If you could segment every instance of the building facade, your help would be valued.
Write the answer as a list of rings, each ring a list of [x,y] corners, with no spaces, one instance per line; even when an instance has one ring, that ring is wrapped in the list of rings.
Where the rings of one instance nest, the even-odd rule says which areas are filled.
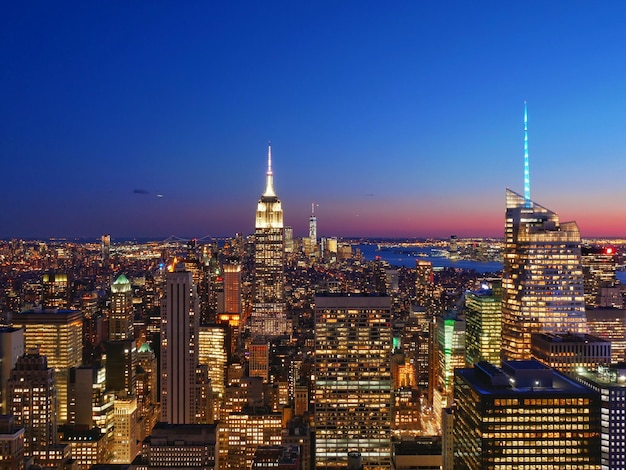
[[[315,425],[316,431],[315,460],[317,470],[346,467],[349,452],[361,452],[365,468],[389,468],[391,460],[392,381],[391,372],[392,333],[391,326],[391,298],[384,296],[327,294],[315,296]]]
[[[271,145],[268,149],[268,168],[266,176],[266,188],[257,205],[255,228],[255,261],[254,265],[255,273],[254,299],[251,322],[252,335],[260,335],[273,336],[285,334],[287,330],[284,299],[284,273],[285,243],[282,206],[274,190],[273,183],[273,173],[271,163]]]
[[[587,333],[586,327],[582,267],[581,263],[580,232],[575,222],[560,222],[557,214],[507,189],[506,196],[506,218],[503,266],[502,343],[502,355],[504,359],[518,360],[529,359],[531,354],[531,334],[538,332],[556,333],[560,332]]]
[[[600,394],[585,386],[537,361],[505,361],[501,369],[487,362],[481,362],[469,369],[457,369],[455,376],[454,453],[454,469],[490,470],[515,468],[521,470],[588,469],[600,470]]]
[[[198,361],[197,335],[199,326],[198,311],[198,301],[195,287],[192,281],[192,273],[187,271],[184,264],[179,264],[166,276],[166,290],[162,304],[161,313],[161,421],[172,424],[193,424],[195,420],[195,398],[196,368]]]

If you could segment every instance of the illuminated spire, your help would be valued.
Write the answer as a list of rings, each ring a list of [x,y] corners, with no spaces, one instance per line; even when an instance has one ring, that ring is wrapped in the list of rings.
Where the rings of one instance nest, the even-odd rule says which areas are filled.
[[[312,216],[314,216],[314,210],[315,204],[316,203],[312,202]]]
[[[273,186],[272,158],[271,153],[271,140],[268,144],[268,169],[266,175],[266,188],[263,194],[264,197],[276,197]]]
[[[528,120],[527,103],[525,99],[524,104],[524,196],[526,204],[526,208],[531,206],[530,191],[530,180],[529,165],[528,142]]]

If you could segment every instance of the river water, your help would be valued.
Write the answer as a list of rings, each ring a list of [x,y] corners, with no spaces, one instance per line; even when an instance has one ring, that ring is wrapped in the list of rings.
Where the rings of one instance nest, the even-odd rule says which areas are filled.
[[[415,268],[416,264],[416,260],[421,260],[430,261],[434,267],[450,268],[472,269],[480,273],[493,272],[497,272],[502,270],[502,263],[490,261],[458,260],[450,260],[449,258],[440,256],[432,256],[432,252],[431,248],[425,247],[416,248],[412,249],[408,248],[403,248],[401,253],[396,252],[392,249],[378,251],[376,244],[360,244],[353,247],[360,249],[367,261],[375,260],[377,256],[387,261],[393,266],[399,267],[401,266]],[[418,253],[424,254],[427,256],[417,256]]]

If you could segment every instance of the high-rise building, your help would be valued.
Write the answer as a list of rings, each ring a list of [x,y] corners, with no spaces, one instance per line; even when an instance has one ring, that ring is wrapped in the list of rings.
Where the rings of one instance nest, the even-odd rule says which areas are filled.
[[[218,312],[221,313],[235,314],[239,315],[241,312],[241,296],[242,292],[241,287],[242,279],[241,268],[241,264],[234,262],[225,262],[223,266],[224,276],[224,312]]]
[[[136,392],[136,381],[137,351],[136,344],[133,339],[106,342],[105,346],[106,350],[106,378],[107,388],[115,392],[117,396],[126,397],[134,396]]]
[[[317,219],[315,215],[315,203],[312,203],[312,210],[311,215],[309,221],[309,239],[311,244],[313,245],[317,245]]]
[[[93,367],[82,366],[70,369],[68,391],[68,423],[80,429],[91,429],[95,427],[103,434],[105,445],[112,447],[113,441],[114,409],[114,393],[108,390],[106,386],[106,375],[105,368],[101,366]]]
[[[586,334],[579,334],[561,333],[557,334],[539,333],[534,333],[531,338],[531,353],[533,358],[561,372],[571,373],[581,369],[593,371],[597,368],[611,363],[611,342],[605,339]]]
[[[457,260],[459,259],[459,255],[458,238],[455,234],[450,236],[449,245],[449,256],[451,260]]]
[[[389,468],[391,456],[392,383],[391,370],[392,335],[391,322],[391,298],[386,296],[328,294],[315,296],[315,409],[316,445],[315,456],[316,468],[322,470],[346,466],[349,452],[361,452],[365,468]]]
[[[617,289],[617,305],[611,304],[603,303],[601,294],[603,289],[614,289],[617,283],[616,277],[617,257],[617,251],[612,247],[582,246],[581,250],[582,256],[582,263],[584,282],[585,304],[587,308],[604,307],[622,307],[622,297]]]
[[[586,310],[587,322],[590,334],[611,341],[612,364],[626,361],[626,310],[613,308],[603,308],[599,309]]]
[[[211,379],[212,389],[215,394],[219,397],[223,396],[225,384],[225,375],[227,363],[226,344],[226,326],[219,324],[204,325],[199,327],[199,335],[198,339],[199,349],[199,364],[208,366],[208,373]]]
[[[268,382],[269,378],[269,343],[262,337],[258,337],[251,342],[249,349],[249,377],[260,377],[264,382]]]
[[[464,318],[460,317],[453,313],[449,313],[444,316],[440,316],[436,317],[437,365],[437,371],[436,386],[434,391],[433,402],[436,415],[439,415],[443,409],[449,406],[452,400],[452,395],[454,383],[454,372],[456,368],[465,367],[466,331],[466,322]]]
[[[109,319],[109,341],[119,341],[133,338],[133,296],[130,282],[125,275],[121,274],[111,285],[111,303]]]
[[[148,343],[143,343],[138,350],[137,357],[137,396],[138,416],[143,421],[144,431],[143,435],[148,435],[160,416],[158,405],[159,399],[157,385],[157,377],[159,373],[155,354],[150,347]]]
[[[68,395],[68,381],[70,368],[80,366],[82,359],[82,315],[80,311],[64,310],[36,311],[31,310],[17,314],[13,316],[13,326],[24,328],[24,342],[25,350],[39,349],[41,355],[46,356],[48,365],[55,370],[55,385],[57,390],[58,410],[57,415],[58,423],[62,424],[67,421]]]
[[[20,328],[8,327],[0,327],[0,415],[7,414],[7,410],[6,395],[7,385],[11,372],[17,361],[24,353],[24,330]]]
[[[500,361],[501,337],[501,311],[502,301],[500,282],[491,286],[486,284],[476,291],[466,292],[465,296],[466,316],[466,363],[470,366],[479,361],[486,361],[498,365]]]
[[[626,364],[622,363],[618,365],[601,367],[596,371],[581,371],[574,374],[574,378],[588,387],[600,393],[602,398],[601,423],[601,445],[602,449],[601,460],[602,469],[611,470],[620,470],[626,468]]]
[[[257,205],[255,229],[255,289],[252,316],[252,331],[254,335],[264,335],[273,336],[286,334],[287,328],[284,299],[284,273],[285,243],[282,206],[280,201],[275,193],[273,185],[273,173],[271,163],[271,146],[268,146],[268,168],[266,176],[266,188]]]
[[[42,309],[65,309],[69,308],[70,298],[70,288],[68,275],[64,273],[55,273],[54,272],[44,274],[42,278]]]
[[[524,107],[524,197],[508,189],[506,195],[505,240],[503,258],[502,352],[502,359],[521,360],[530,358],[530,339],[532,333],[540,332],[555,333],[562,332],[587,333],[585,312],[581,255],[581,241],[579,229],[575,222],[560,222],[556,213],[543,207],[531,200],[528,143],[528,115],[526,101]]]
[[[110,234],[106,234],[101,236],[101,253],[103,266],[108,267],[110,260],[110,247],[111,239]]]
[[[555,333],[560,332],[587,333],[586,327],[579,229],[575,222],[560,223],[557,214],[507,189],[506,196],[506,228],[503,267],[502,350],[503,358],[519,360],[530,358],[532,333],[539,332]]]
[[[262,445],[281,445],[282,414],[273,412],[267,407],[255,408],[257,407],[245,408],[240,412],[232,413],[224,417],[220,431],[224,433],[228,438],[224,462],[219,463],[221,468],[236,469],[250,469],[256,448]]]
[[[161,310],[161,393],[162,421],[172,424],[193,424],[195,420],[195,396],[196,370],[198,359],[197,337],[199,325],[198,310],[198,303],[195,286],[192,281],[192,273],[186,270],[185,265],[181,263],[175,266],[173,272],[168,273],[166,280],[166,288]]]
[[[48,366],[46,357],[40,354],[37,348],[28,349],[28,353],[19,358],[8,382],[8,397],[7,401],[10,414],[14,415],[16,424],[24,427],[24,453],[26,457],[33,457],[44,454],[44,460],[46,460],[45,454],[56,442],[56,390],[54,382],[54,369]]]
[[[135,458],[138,452],[137,437],[137,401],[133,396],[128,398],[116,398],[114,409],[114,430],[113,463],[131,463]]]
[[[457,369],[455,376],[454,453],[454,468],[472,470],[515,468],[519,469],[550,470],[557,468],[576,470],[589,469],[599,470],[601,454],[600,442],[601,416],[600,412],[601,402],[599,393],[552,369],[534,360],[521,361],[504,361],[501,369],[486,362],[480,362],[472,368]]]

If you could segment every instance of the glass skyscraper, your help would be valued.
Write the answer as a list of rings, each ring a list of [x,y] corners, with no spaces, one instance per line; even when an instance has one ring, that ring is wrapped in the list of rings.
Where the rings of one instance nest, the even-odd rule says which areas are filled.
[[[508,189],[506,195],[506,219],[503,270],[502,337],[502,354],[504,359],[520,360],[531,358],[531,334],[535,332],[557,333],[557,332],[587,333],[583,288],[583,274],[581,262],[581,241],[579,229],[575,222],[560,222],[557,214]]]

